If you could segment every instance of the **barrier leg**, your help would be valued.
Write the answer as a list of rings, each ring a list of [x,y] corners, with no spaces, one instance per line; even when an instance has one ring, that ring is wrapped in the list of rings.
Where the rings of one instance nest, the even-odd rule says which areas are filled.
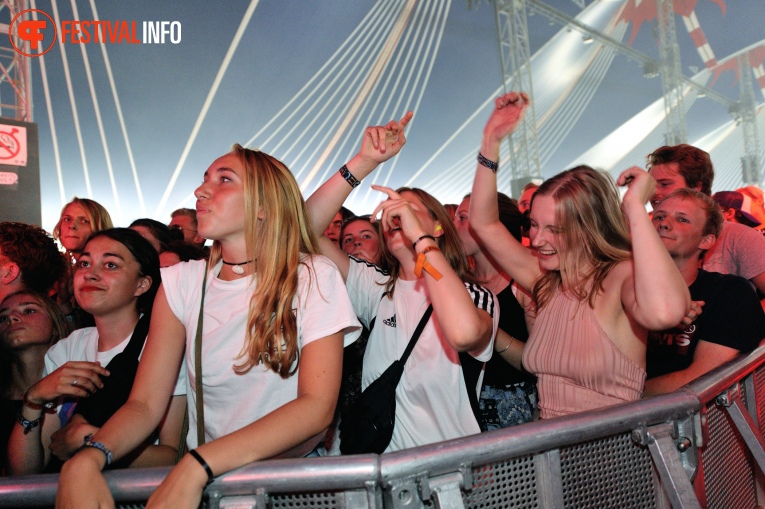
[[[552,509],[564,509],[564,500],[561,485],[561,470],[560,449],[555,449],[536,455],[534,459],[537,487],[541,507]]]
[[[695,495],[694,489],[689,479],[679,454],[678,447],[673,436],[674,432],[674,426],[671,422],[641,430],[636,430],[632,436],[640,443],[647,445],[664,488],[674,509],[702,509]]]
[[[758,465],[761,472],[765,472],[765,442],[763,438],[749,413],[744,407],[743,403],[739,397],[734,397],[730,393],[721,395],[717,399],[717,404],[724,407],[747,446]]]

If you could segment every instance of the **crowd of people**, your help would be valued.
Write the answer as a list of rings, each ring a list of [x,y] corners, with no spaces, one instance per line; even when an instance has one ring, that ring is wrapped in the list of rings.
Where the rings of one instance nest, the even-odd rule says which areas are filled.
[[[366,430],[348,428],[370,418],[383,380],[396,410],[377,412],[391,430],[373,446],[388,452],[614,405],[675,390],[739,354],[753,350],[765,336],[765,237],[757,229],[765,219],[761,191],[751,188],[711,193],[714,172],[708,153],[690,145],[662,146],[649,155],[647,168],[628,168],[615,179],[586,165],[568,169],[539,184],[528,184],[517,201],[497,191],[500,145],[522,119],[530,99],[514,92],[499,97],[483,132],[472,189],[459,204],[447,206],[423,189],[373,186],[384,198],[374,210],[357,216],[342,205],[364,178],[404,148],[411,111],[398,120],[365,129],[358,153],[305,201],[288,166],[270,155],[236,145],[209,165],[196,192],[196,208],[173,211],[169,224],[144,217],[116,229],[106,209],[93,200],[76,198],[66,205],[51,235],[34,225],[0,222],[0,405],[0,466],[5,476],[60,471],[57,507],[88,507],[111,500],[102,469],[175,465],[149,500],[148,507],[197,507],[205,486],[217,476],[250,462],[277,457],[306,457],[368,451],[348,444]],[[89,478],[88,491],[76,480]]]

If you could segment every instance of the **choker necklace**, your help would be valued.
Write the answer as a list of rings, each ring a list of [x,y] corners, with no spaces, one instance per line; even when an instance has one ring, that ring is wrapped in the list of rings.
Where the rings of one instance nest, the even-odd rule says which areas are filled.
[[[239,263],[233,263],[222,260],[222,264],[228,265],[232,267],[232,270],[235,274],[240,275],[244,274],[245,270],[242,266],[253,262],[253,260],[248,261]]]

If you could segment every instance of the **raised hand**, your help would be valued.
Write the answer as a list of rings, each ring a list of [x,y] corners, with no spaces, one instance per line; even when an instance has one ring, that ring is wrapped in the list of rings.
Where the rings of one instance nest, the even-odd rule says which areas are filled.
[[[93,393],[104,386],[99,375],[108,376],[109,372],[97,362],[77,361],[69,361],[36,383],[28,390],[26,399],[30,402],[39,406],[63,396],[67,396],[81,398]]]
[[[622,172],[615,183],[619,186],[629,186],[622,200],[624,204],[634,202],[644,206],[653,195],[655,191],[656,183],[652,176],[642,169],[636,166],[634,166]]]
[[[368,162],[377,165],[388,160],[400,152],[406,141],[405,132],[405,128],[413,116],[413,112],[409,111],[397,122],[392,120],[383,126],[371,126],[366,129],[363,137],[359,155]]]
[[[385,186],[371,185],[372,189],[385,193],[388,197],[388,200],[381,202],[375,209],[371,216],[373,220],[377,217],[378,213],[382,213],[380,221],[384,231],[389,231],[399,229],[410,241],[414,241],[424,234],[433,232],[426,231],[416,213],[415,210],[420,205],[410,202],[404,198],[394,190]]]
[[[498,142],[511,133],[522,119],[530,100],[527,94],[523,92],[511,92],[501,96],[495,100],[495,108],[484,129],[484,137],[489,137],[493,141]]]

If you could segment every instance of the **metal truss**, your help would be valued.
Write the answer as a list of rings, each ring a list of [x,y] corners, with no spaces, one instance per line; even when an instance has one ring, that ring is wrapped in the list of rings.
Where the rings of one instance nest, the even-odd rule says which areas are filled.
[[[739,101],[736,105],[735,114],[740,122],[740,126],[742,130],[744,153],[742,157],[742,178],[745,185],[753,184],[758,186],[762,184],[762,171],[760,165],[760,151],[756,111],[756,102],[754,88],[752,84],[752,71],[748,59],[748,54],[744,53],[736,57],[739,71],[740,93]]]
[[[660,60],[659,64],[665,107],[666,128],[665,139],[667,145],[675,145],[687,142],[687,135],[683,94],[684,88],[679,49],[674,18],[673,0],[656,0],[657,10]]]
[[[7,23],[0,23],[0,50],[0,116],[28,122],[32,122],[32,91],[30,58],[25,57],[16,51],[11,44],[10,38],[3,36],[9,33],[9,24],[16,14],[28,8],[25,0],[0,0],[0,14]],[[21,46],[22,42],[16,37],[16,45]]]
[[[511,165],[511,196],[519,197],[525,184],[534,179],[541,178],[541,169],[533,92],[531,61],[528,32],[526,4],[525,0],[495,0],[495,9],[499,39],[502,80],[506,90],[511,87],[516,90],[526,92],[532,99],[523,120],[509,138],[509,149]]]

